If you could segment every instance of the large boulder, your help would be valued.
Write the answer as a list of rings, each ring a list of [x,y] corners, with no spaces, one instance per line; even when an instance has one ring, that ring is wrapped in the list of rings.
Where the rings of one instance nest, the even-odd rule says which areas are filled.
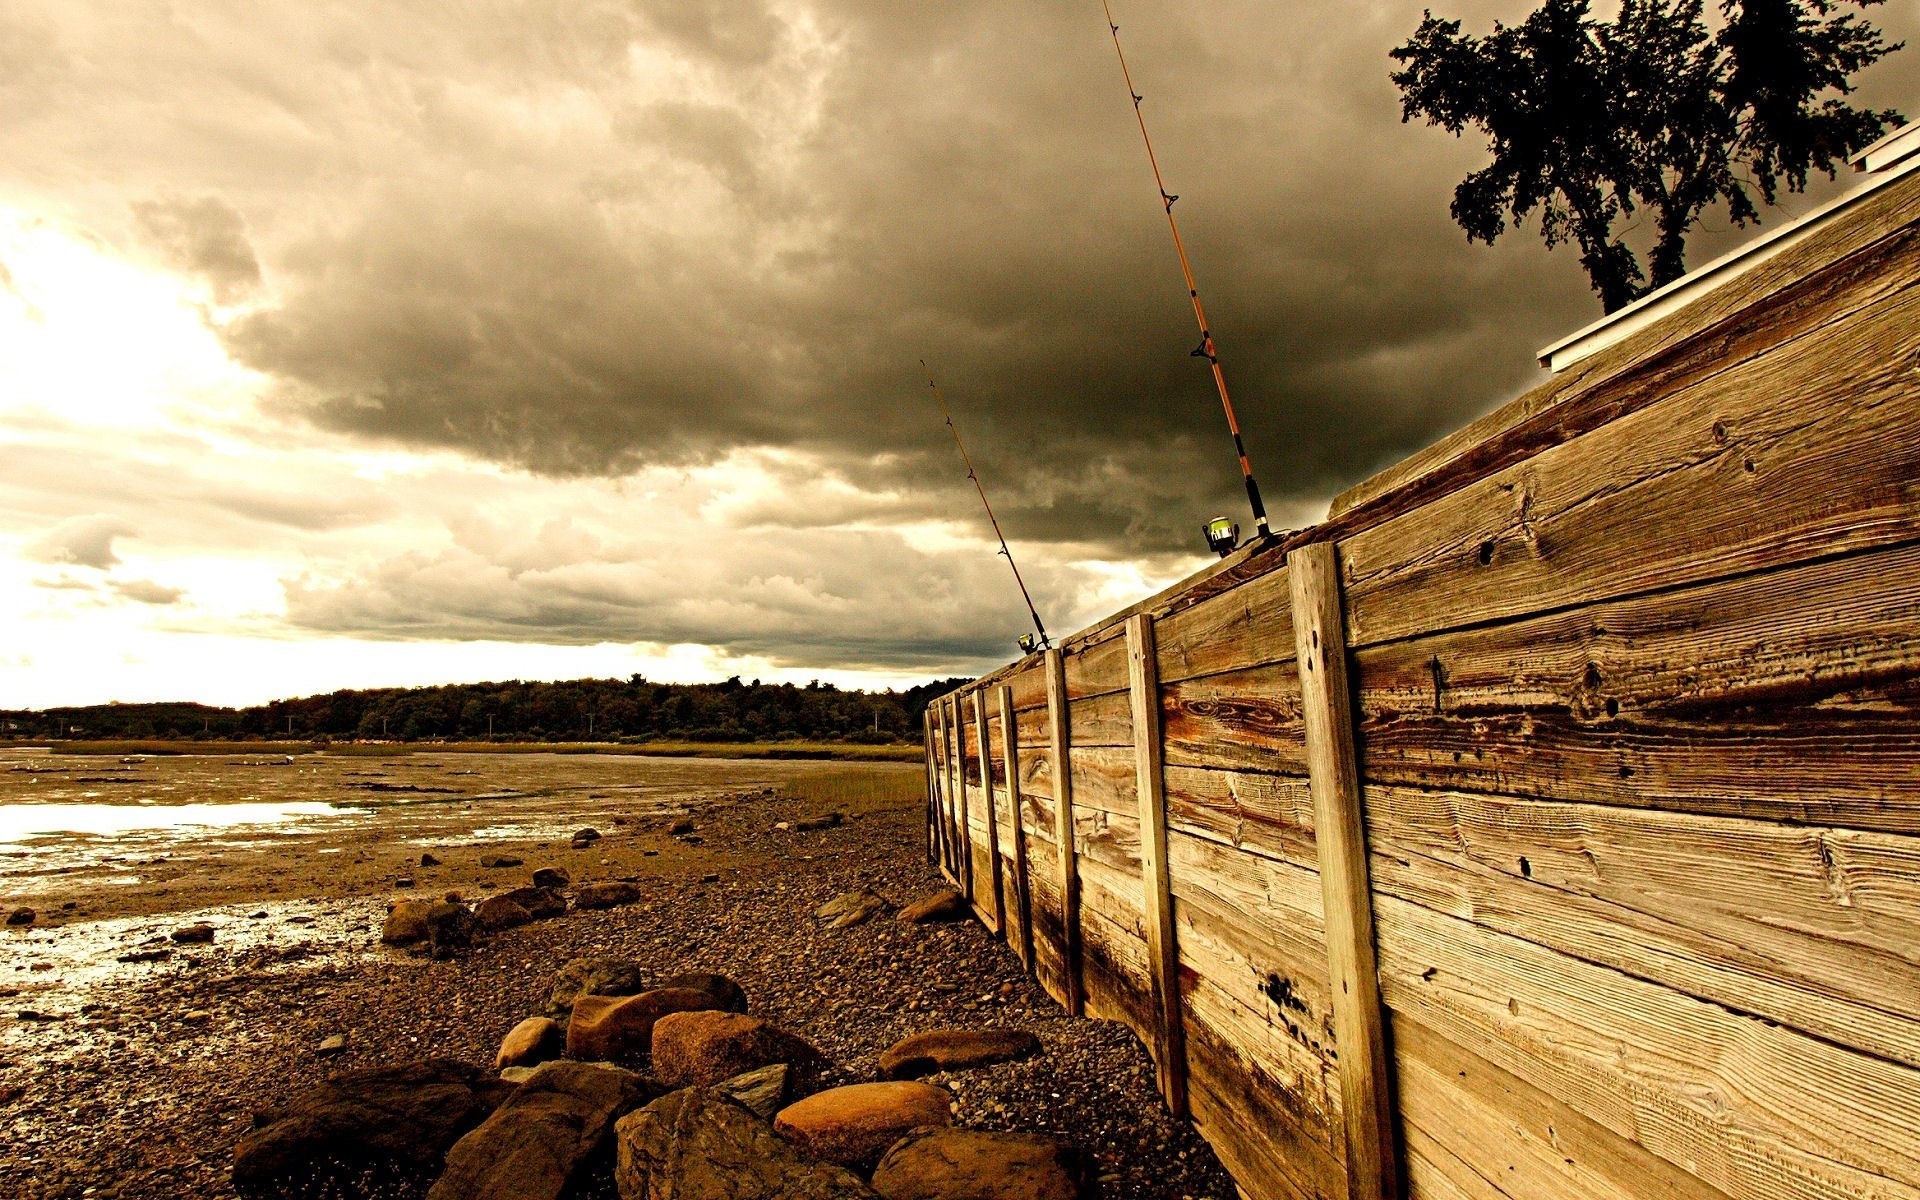
[[[380,1168],[415,1174],[437,1170],[450,1147],[494,1111],[515,1089],[491,1074],[456,1061],[433,1059],[343,1073],[311,1087],[278,1109],[255,1116],[256,1128],[242,1139],[236,1150],[232,1176],[235,1189],[246,1194],[278,1189],[287,1182]]]
[[[897,914],[897,920],[909,923],[923,923],[964,919],[970,915],[970,908],[963,894],[956,889],[948,888],[937,891],[912,902],[901,908]]]
[[[533,887],[547,889],[565,888],[571,881],[571,872],[562,865],[534,870],[532,877]]]
[[[436,959],[447,959],[470,948],[475,924],[472,910],[462,903],[448,900],[433,906],[425,915],[430,956]]]
[[[783,1063],[792,1064],[800,1069],[817,1068],[823,1057],[803,1039],[759,1017],[720,1011],[693,1011],[662,1016],[653,1027],[651,1046],[652,1068],[657,1078],[669,1087],[710,1086],[757,1068]]]
[[[776,1117],[773,1127],[809,1156],[855,1168],[872,1164],[888,1146],[917,1127],[950,1125],[952,1097],[946,1089],[918,1082],[898,1081],[848,1085],[817,1093],[783,1109]]]
[[[885,1200],[1080,1200],[1088,1186],[1090,1162],[1084,1152],[1069,1144],[1040,1135],[945,1128],[915,1130],[888,1149],[872,1176],[872,1188]]]
[[[621,1200],[872,1200],[873,1194],[856,1175],[838,1166],[806,1160],[753,1114],[706,1088],[678,1089],[621,1120],[616,1127],[616,1182]]]
[[[435,902],[407,900],[398,902],[392,905],[382,927],[382,942],[391,945],[407,945],[427,940],[428,934],[427,915],[435,906]]]
[[[503,896],[493,896],[479,903],[473,911],[474,921],[479,928],[488,932],[496,932],[517,927],[531,922],[534,918],[526,908]]]
[[[647,989],[640,965],[630,960],[600,956],[570,959],[556,974],[550,989],[547,1016],[560,1016],[569,1012],[577,999],[583,995],[624,996],[635,995]]]
[[[701,972],[690,972],[675,975],[663,981],[661,987],[682,987],[705,991],[716,1000],[714,1007],[728,1012],[743,1013],[748,1010],[748,999],[743,987],[736,980],[724,975]]]
[[[828,929],[843,929],[863,923],[889,907],[886,900],[870,890],[864,889],[845,893],[835,897],[815,910],[813,914],[816,920],[823,921]]]
[[[642,891],[636,884],[620,881],[608,881],[584,884],[575,891],[574,904],[577,909],[586,910],[604,909],[634,903],[642,898]]]
[[[715,1002],[708,993],[693,989],[660,987],[631,997],[583,996],[575,1001],[567,1032],[567,1054],[575,1060],[640,1064],[649,1060],[654,1023],[667,1014],[711,1009]]]
[[[459,1140],[447,1154],[445,1170],[428,1194],[428,1200],[556,1200],[610,1135],[617,1120],[660,1094],[660,1089],[648,1077],[602,1064],[555,1062],[541,1066],[483,1122]]]
[[[1041,1044],[1033,1034],[1013,1029],[986,1028],[934,1030],[905,1038],[883,1053],[879,1063],[880,1073],[888,1079],[908,1079],[939,1071],[964,1069],[1023,1058],[1038,1052]]]
[[[564,916],[567,910],[567,901],[563,892],[553,887],[533,886],[511,889],[497,894],[497,898],[515,903],[524,908],[536,919]]]
[[[561,1057],[565,1050],[565,1029],[551,1018],[532,1017],[520,1022],[506,1035],[496,1055],[494,1065],[496,1070],[518,1067],[531,1067]]]

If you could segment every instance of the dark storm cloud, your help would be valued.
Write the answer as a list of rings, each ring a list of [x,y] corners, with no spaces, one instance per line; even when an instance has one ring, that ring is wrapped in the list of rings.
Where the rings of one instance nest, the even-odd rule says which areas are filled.
[[[246,235],[245,223],[239,212],[216,195],[195,198],[163,197],[134,202],[132,209],[140,229],[172,265],[206,280],[218,302],[228,305],[245,297],[257,288],[261,280],[260,267]]]
[[[189,267],[238,288],[263,275],[260,306],[222,329],[231,352],[275,381],[276,404],[337,431],[410,447],[449,447],[559,476],[711,461],[739,447],[785,447],[890,501],[893,518],[972,514],[917,361],[935,365],[1014,535],[1133,556],[1191,543],[1194,523],[1215,509],[1239,512],[1238,481],[1158,203],[1097,3],[661,0],[567,6],[478,5],[461,21],[435,20],[402,3],[289,9],[252,5],[139,6],[83,29],[16,21],[0,48],[23,72],[0,86],[35,145],[79,119],[51,95],[88,96],[81,177],[133,176],[145,201],[139,219]],[[1328,495],[1534,382],[1534,348],[1598,314],[1572,255],[1544,253],[1531,231],[1470,248],[1446,214],[1453,183],[1481,161],[1480,146],[1400,121],[1386,53],[1418,24],[1422,3],[1146,5],[1126,0],[1116,10],[1254,455],[1276,513],[1304,521]],[[1909,50],[1867,76],[1867,103],[1911,102],[1917,56]],[[1524,16],[1532,4],[1477,1],[1441,6],[1474,29]],[[120,77],[95,76],[103,42],[130,50]],[[1896,39],[1913,33],[1911,9],[1872,12]],[[771,505],[765,522],[819,523],[818,510]]]

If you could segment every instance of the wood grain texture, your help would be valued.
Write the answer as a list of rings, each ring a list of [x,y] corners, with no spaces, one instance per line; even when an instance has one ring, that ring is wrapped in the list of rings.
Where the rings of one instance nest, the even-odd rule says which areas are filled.
[[[984,820],[982,845],[985,853],[989,894],[981,907],[983,920],[995,933],[1004,935],[1006,908],[1001,855],[999,851],[998,820],[992,782],[993,775],[987,697],[984,688],[972,693],[981,798]]]
[[[1029,851],[1025,829],[1024,806],[1019,795],[1017,782],[1020,778],[1019,751],[1014,735],[1014,690],[1010,685],[999,688],[1001,747],[1006,777],[1009,781],[1008,806],[1011,829],[1011,853],[1013,868],[1013,885],[1017,903],[1014,910],[1016,937],[1010,940],[1025,967],[1031,972],[1035,968],[1031,894],[1029,878]]]
[[[1848,321],[1715,371],[1647,406],[1342,542],[1351,646],[1357,647],[1768,568],[1913,539],[1920,521],[1920,391],[1914,372],[1920,353],[1920,252],[1904,264],[1909,283]]]
[[[1383,895],[1376,899],[1382,986],[1391,1008],[1725,1193],[1732,1200],[1790,1197],[1830,1198],[1870,1196],[1912,1200],[1920,1174],[1920,1077],[1913,1069],[1838,1046],[1397,899]]]
[[[1177,682],[1163,689],[1162,714],[1166,740],[1165,758],[1170,765],[1219,769],[1238,769],[1296,775],[1307,774],[1299,673],[1293,660]]]
[[[1574,1110],[1552,1095],[1460,1048],[1412,1020],[1399,1016],[1393,1020],[1397,1090],[1408,1149],[1410,1195],[1434,1194],[1522,1200],[1543,1197],[1568,1200],[1726,1200],[1725,1194]]]
[[[1263,857],[1317,870],[1310,785],[1304,777],[1168,766],[1164,775],[1169,828],[1202,837]]]
[[[1121,628],[1114,628],[1101,640],[1087,644],[1075,651],[1063,655],[1066,695],[1069,700],[1079,701],[1098,696],[1125,692],[1128,684],[1126,650]]]
[[[1366,788],[1376,890],[1842,1044],[1920,1068],[1920,838],[1834,829],[1374,785]]]
[[[1129,619],[1127,630],[1131,724],[1136,733],[1135,758],[1140,834],[1144,922],[1154,1006],[1158,1020],[1152,1041],[1160,1091],[1171,1112],[1183,1118],[1187,1112],[1186,1059],[1182,1022],[1178,950],[1176,944],[1169,873],[1159,684],[1153,618],[1141,613]]]
[[[1283,567],[1156,620],[1157,667],[1162,684],[1290,661],[1294,654],[1288,577]]]
[[[1505,623],[1371,648],[1355,655],[1368,778],[1380,782],[1920,833],[1920,588],[1920,544],[1908,544]]]
[[[1362,791],[1354,734],[1336,546],[1325,542],[1298,550],[1289,558],[1297,652],[1333,995],[1345,1124],[1349,1190],[1351,1200],[1394,1200],[1401,1195],[1393,1129],[1393,1104],[1383,1015],[1378,989]]]
[[[1121,690],[1070,702],[1072,743],[1073,747],[1120,747],[1130,749],[1134,741],[1129,698],[1123,686]]]
[[[1070,1015],[1079,1016],[1084,1012],[1083,956],[1080,935],[1080,907],[1073,818],[1074,807],[1071,762],[1071,728],[1062,652],[1058,648],[1048,649],[1043,660],[1047,678],[1050,746],[1045,763],[1052,768],[1051,790],[1055,813],[1055,848],[1059,866],[1060,922],[1064,960],[1065,1006]]]
[[[960,889],[972,903],[974,896],[970,825],[964,781],[964,762],[965,730],[962,721],[962,706],[960,696],[956,694],[949,697],[948,725],[950,745],[949,784],[952,790],[956,863]]]

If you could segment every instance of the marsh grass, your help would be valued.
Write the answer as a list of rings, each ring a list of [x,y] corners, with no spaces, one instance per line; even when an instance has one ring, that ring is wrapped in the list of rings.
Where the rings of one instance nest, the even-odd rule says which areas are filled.
[[[298,755],[320,752],[338,756],[401,757],[417,753],[529,754],[535,753],[755,759],[837,760],[856,762],[918,762],[923,757],[920,746],[797,741],[720,743],[665,741],[638,743],[450,742],[444,743],[316,743],[293,741],[225,741],[126,739],[114,740],[51,742],[49,752],[60,755],[208,755]]]
[[[845,812],[869,812],[917,806],[926,803],[926,778],[923,772],[866,767],[826,771],[785,784],[781,789],[783,795],[808,802],[823,809]]]

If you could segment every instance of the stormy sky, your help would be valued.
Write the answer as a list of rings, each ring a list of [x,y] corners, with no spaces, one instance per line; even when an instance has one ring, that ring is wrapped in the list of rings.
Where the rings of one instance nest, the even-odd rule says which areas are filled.
[[[0,8],[0,580],[0,706],[165,698],[247,701],[343,686],[641,672],[662,680],[754,676],[881,686],[986,667],[1008,656],[1026,620],[926,387],[921,358],[938,372],[1050,627],[1063,633],[1201,565],[1198,523],[1245,505],[1164,222],[1097,0],[958,4],[884,0],[645,0],[557,3],[14,0]],[[1284,526],[1315,521],[1332,494],[1538,381],[1534,350],[1599,315],[1576,260],[1527,231],[1470,247],[1446,214],[1454,183],[1484,160],[1484,145],[1400,121],[1387,53],[1418,25],[1421,2],[1148,4],[1121,0],[1115,10],[1269,505]],[[1864,103],[1920,107],[1920,52],[1907,51],[1861,77]],[[1533,5],[1465,0],[1439,8],[1480,31]],[[1920,37],[1920,4],[1904,0],[1868,12],[1894,39]],[[1806,210],[1836,189],[1824,183],[1768,219]],[[1695,262],[1741,239],[1702,238]]]

